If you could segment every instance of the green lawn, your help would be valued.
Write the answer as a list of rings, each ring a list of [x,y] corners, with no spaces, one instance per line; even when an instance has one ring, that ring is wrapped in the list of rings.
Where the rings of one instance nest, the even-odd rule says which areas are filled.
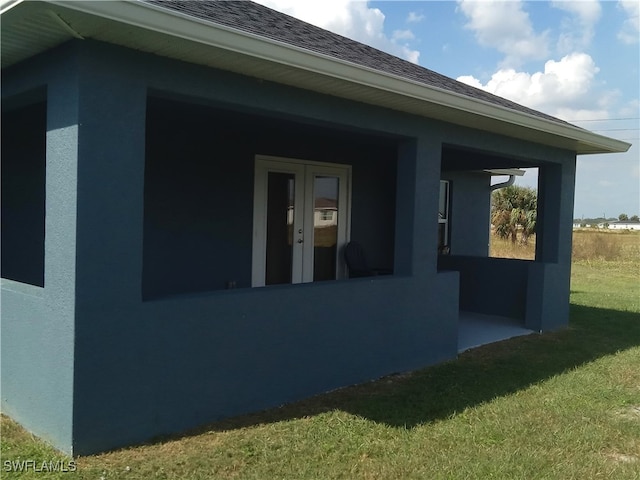
[[[327,394],[285,407],[219,423],[185,437],[77,460],[78,472],[53,475],[0,473],[1,478],[165,479],[235,478],[268,479],[396,478],[449,479],[640,479],[640,273],[638,261],[599,262],[573,264],[571,327],[558,333],[522,337],[468,351],[454,361],[405,375],[397,376]],[[3,417],[2,422],[2,467],[5,460],[63,458]]]

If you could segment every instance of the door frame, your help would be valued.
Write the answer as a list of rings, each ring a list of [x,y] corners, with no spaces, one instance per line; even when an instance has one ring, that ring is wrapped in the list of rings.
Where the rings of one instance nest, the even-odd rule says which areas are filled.
[[[351,213],[351,165],[312,161],[259,154],[255,156],[254,177],[254,199],[252,253],[252,287],[265,286],[266,263],[266,247],[268,176],[269,172],[289,173],[295,175],[296,183],[294,195],[295,200],[292,264],[292,283],[307,283],[313,281],[314,250],[313,246],[314,226],[314,217],[313,192],[315,175],[335,176],[339,178],[338,203],[338,239],[336,261],[336,279],[346,278],[346,267],[340,254],[350,237]],[[302,234],[296,233],[297,225],[303,230]]]

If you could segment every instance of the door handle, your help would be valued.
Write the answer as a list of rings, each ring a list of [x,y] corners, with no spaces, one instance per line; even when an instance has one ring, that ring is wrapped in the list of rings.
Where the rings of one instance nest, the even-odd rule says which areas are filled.
[[[298,244],[302,244],[303,243],[303,239],[298,239],[297,242]]]

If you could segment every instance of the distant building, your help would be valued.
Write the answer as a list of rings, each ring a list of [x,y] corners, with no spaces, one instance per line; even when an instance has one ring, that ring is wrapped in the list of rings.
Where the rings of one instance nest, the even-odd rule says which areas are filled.
[[[640,221],[624,220],[626,221],[619,221],[609,222],[607,228],[617,230],[640,230]]]

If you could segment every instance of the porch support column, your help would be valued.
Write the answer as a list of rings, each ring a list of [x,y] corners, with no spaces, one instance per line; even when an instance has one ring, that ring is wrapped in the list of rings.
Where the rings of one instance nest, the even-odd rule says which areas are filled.
[[[403,305],[404,315],[421,328],[411,331],[412,336],[421,331],[419,354],[424,360],[424,364],[455,358],[458,344],[459,276],[457,272],[437,273],[437,245],[441,155],[441,138],[425,134],[402,143],[399,148],[398,157],[395,259],[396,275],[410,276],[405,284],[406,299]]]
[[[437,218],[440,182],[441,144],[439,140],[425,136],[404,141],[400,144],[398,154],[397,194],[396,198],[395,273],[402,275],[435,275],[437,268]]]
[[[140,381],[149,358],[145,342],[130,339],[143,339],[151,331],[143,314],[138,315],[142,307],[141,291],[146,99],[146,84],[126,69],[110,51],[93,49],[91,43],[81,45],[81,59],[78,154],[76,361],[74,404],[74,433],[75,453],[81,455],[105,448],[101,435],[107,438],[123,426],[117,422],[127,404],[148,397],[153,381],[150,377]]]
[[[401,143],[398,149],[398,155],[396,189],[396,216],[394,273],[401,275],[411,275],[413,267],[413,254],[414,232],[416,177],[417,140],[411,138]]]
[[[31,357],[46,361],[46,365],[39,373],[47,379],[42,385],[52,383],[50,392],[41,396],[40,400],[47,406],[40,411],[50,417],[59,416],[62,423],[59,430],[47,438],[54,438],[58,447],[69,453],[73,453],[73,437],[72,433],[75,351],[75,328],[77,273],[76,253],[78,152],[78,87],[75,68],[70,75],[62,74],[47,85],[47,116],[45,210],[45,287],[46,313],[40,333],[49,339],[38,345],[39,351]]]
[[[103,57],[104,62],[91,58],[91,50],[81,52],[88,65],[81,79],[78,203],[78,302],[91,308],[106,311],[139,304],[141,299],[142,244],[146,103],[146,85],[133,80]]]
[[[568,325],[571,263],[573,205],[575,186],[575,155],[561,163],[544,165],[539,169],[538,192],[538,208],[536,242],[536,260],[530,267],[527,294],[527,303],[525,323],[528,328],[538,331],[554,330]]]
[[[46,109],[44,257],[44,288],[13,282],[2,290],[2,410],[28,429],[68,454],[72,454],[73,426],[74,361],[76,266],[76,241],[78,105],[77,68],[70,53],[59,50],[45,58],[30,59],[2,74],[2,101],[35,95],[46,101]]]

